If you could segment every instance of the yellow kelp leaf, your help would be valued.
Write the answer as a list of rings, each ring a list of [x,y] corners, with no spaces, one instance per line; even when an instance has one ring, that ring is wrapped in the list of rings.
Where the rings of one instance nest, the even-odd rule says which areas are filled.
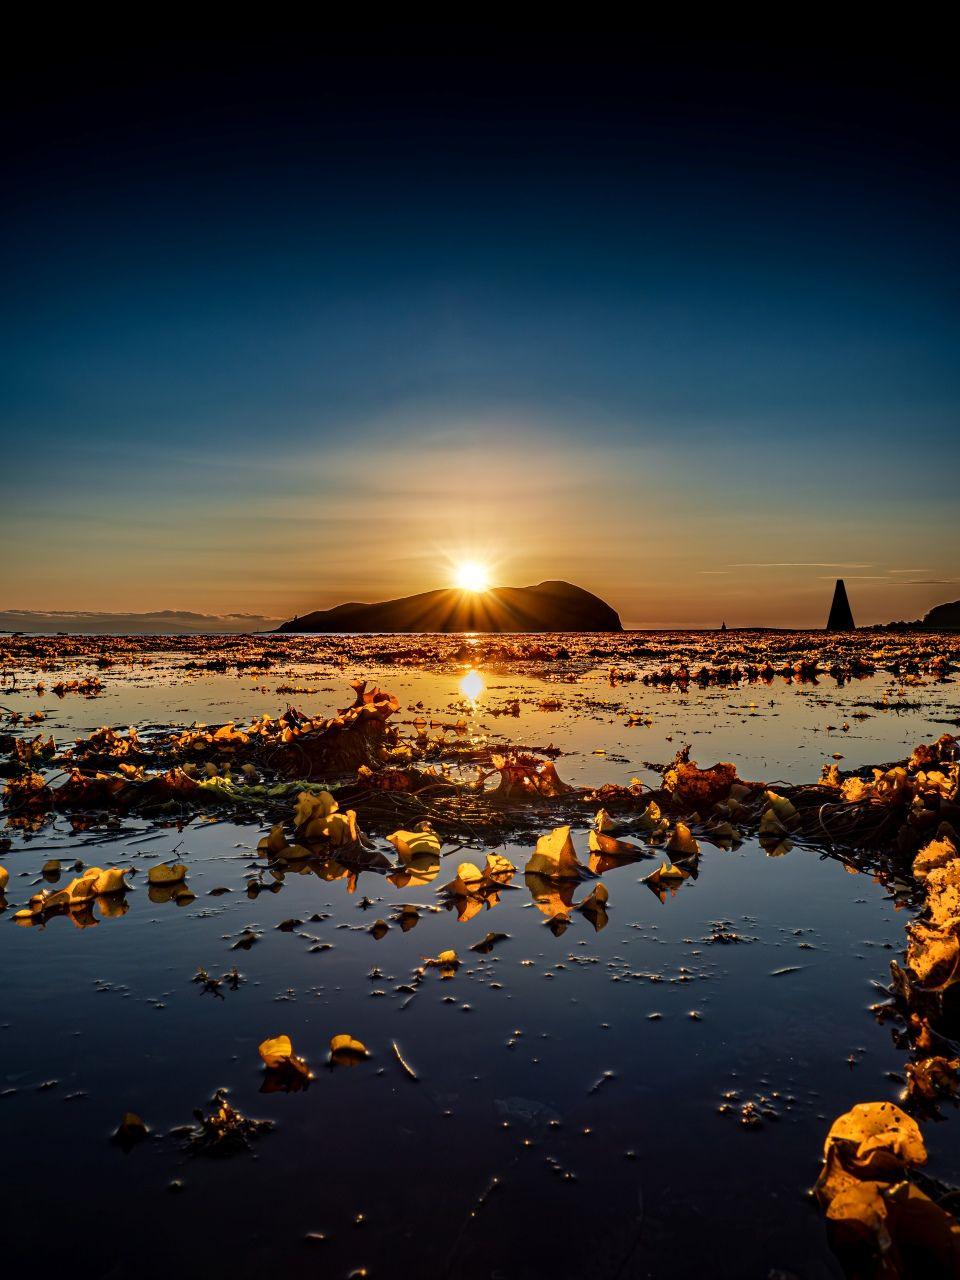
[[[148,884],[161,886],[174,884],[184,880],[187,874],[187,867],[182,863],[162,864],[153,865],[148,871]]]
[[[4,892],[9,881],[9,873],[6,868],[0,866],[0,895]]]
[[[842,781],[840,785],[841,794],[844,801],[854,803],[872,798],[874,791],[874,784],[857,777],[852,777]]]
[[[236,730],[233,722],[229,722],[215,731],[212,736],[214,741],[224,743],[243,745],[249,741],[249,735],[242,731]]]
[[[662,903],[666,901],[667,891],[675,893],[685,878],[690,874],[682,868],[670,863],[662,863],[660,867],[656,869],[642,880],[657,896]]]
[[[597,813],[594,820],[593,831],[600,833],[608,833],[616,828],[616,824],[605,809],[601,808]]]
[[[960,857],[945,865],[937,867],[930,871],[926,879],[926,896],[931,922],[934,926],[940,929],[956,931],[960,924]]]
[[[699,855],[700,851],[699,844],[688,827],[684,823],[677,821],[666,847],[668,852],[685,856]]]
[[[687,877],[688,873],[681,868],[671,863],[662,863],[659,869],[652,873],[648,879],[653,879],[654,876],[661,880],[678,882]]]
[[[449,883],[439,888],[437,892],[454,900],[458,918],[462,922],[467,921],[484,909],[490,908],[499,901],[498,882],[487,878],[484,872],[471,862],[464,862],[459,865],[456,877]]]
[[[435,967],[440,970],[440,977],[444,979],[453,978],[461,962],[456,951],[452,949],[448,949],[441,952],[434,958],[425,958],[424,962],[425,966]]]
[[[70,904],[70,898],[63,889],[54,893],[44,890],[31,896],[28,902],[28,914],[42,920],[44,913],[69,908]],[[15,919],[22,913],[17,913]]]
[[[577,905],[576,909],[584,915],[593,925],[596,931],[602,930],[608,923],[607,907],[608,899],[608,891],[602,883],[598,883],[587,897]]]
[[[294,812],[294,825],[298,830],[313,821],[325,822],[328,817],[338,809],[338,803],[330,793],[324,791],[316,794],[304,791],[298,794]]]
[[[181,886],[176,883],[172,884],[149,884],[147,890],[148,898],[152,903],[161,904],[176,900],[176,895]]]
[[[850,1274],[886,1277],[890,1280],[923,1274],[953,1276],[960,1274],[960,1226],[954,1218],[909,1181],[850,1180],[837,1190],[826,1211],[831,1243]],[[868,1273],[863,1270],[864,1259],[870,1259]]]
[[[403,861],[407,862],[415,858],[427,856],[439,858],[441,853],[441,842],[435,832],[427,830],[412,831],[400,830],[386,837]]]
[[[349,869],[332,858],[321,862],[314,861],[309,867],[296,865],[291,869],[301,874],[312,874],[326,882],[333,882],[348,878],[352,874]]]
[[[287,847],[287,842],[284,833],[282,824],[274,824],[268,836],[260,839],[257,849],[258,854],[263,854],[271,856],[279,856]]]
[[[897,799],[905,793],[910,793],[914,787],[913,781],[903,766],[897,766],[885,772],[874,767],[874,788],[876,793],[885,798],[892,800]]]
[[[840,788],[841,782],[838,765],[835,763],[831,764],[824,764],[822,767],[819,785],[836,789]]]
[[[314,1079],[314,1075],[304,1060],[293,1052],[293,1045],[289,1036],[273,1036],[261,1043],[259,1049],[260,1055],[274,1083],[267,1091],[272,1092],[275,1087],[291,1089],[291,1084],[280,1083],[285,1075],[288,1079],[296,1079],[296,1088],[303,1088],[308,1080]]]
[[[318,817],[296,827],[296,835],[304,841],[315,842],[327,838],[328,834],[328,819]]]
[[[960,941],[955,934],[938,930],[921,923],[914,923],[910,928],[910,935],[907,952],[907,962],[910,969],[923,987],[931,991],[945,988],[957,980],[960,969]]]
[[[730,818],[738,818],[745,813],[747,807],[731,796],[727,801],[718,803],[714,808],[716,813]]]
[[[571,827],[569,825],[556,828],[548,834],[540,837],[537,842],[536,850],[527,863],[524,874],[544,876],[555,879],[580,879],[585,870],[578,860],[570,834]]]
[[[292,1042],[289,1036],[283,1034],[275,1037],[269,1038],[260,1044],[258,1051],[267,1068],[276,1068],[281,1066],[290,1059],[293,1054]]]
[[[473,863],[466,861],[458,865],[457,879],[454,884],[458,883],[468,892],[476,892],[482,886],[484,879],[484,873]]]
[[[73,879],[67,884],[62,892],[66,893],[71,902],[79,902],[88,900],[95,896],[94,886],[98,878],[102,873],[101,868],[88,868],[83,874]]]
[[[503,855],[494,852],[487,854],[484,874],[490,878],[500,880],[510,879],[516,872],[516,867]]]
[[[463,896],[455,896],[454,901],[458,922],[467,923],[484,910],[495,904],[496,898],[493,902],[481,895],[468,894]]]
[[[588,833],[588,849],[592,855],[601,855],[612,861],[636,859],[644,854],[644,850],[641,846],[592,830]],[[593,869],[593,858],[591,858],[591,869]]]
[[[362,1042],[348,1034],[339,1034],[332,1037],[330,1044],[331,1060],[342,1065],[353,1065],[369,1056],[367,1048]]]
[[[102,918],[118,918],[129,911],[129,904],[121,894],[113,893],[105,895],[98,895],[97,904]]]
[[[767,806],[764,810],[764,814],[772,812],[776,819],[785,827],[789,827],[798,816],[796,808],[788,798],[783,797],[772,791],[768,790],[764,793],[767,801]],[[761,821],[761,830],[764,828]]]
[[[762,812],[759,825],[759,831],[761,836],[778,836],[782,834],[784,830],[784,826],[772,808],[768,807]]]
[[[773,833],[760,834],[758,842],[764,850],[768,857],[780,857],[790,852],[794,846],[792,841],[783,835],[778,823],[777,830]]]
[[[916,878],[922,881],[935,869],[946,865],[958,858],[958,849],[951,836],[938,834],[938,837],[931,841],[919,851],[915,857],[913,865],[913,873]]]
[[[568,919],[576,884],[572,881],[559,881],[534,874],[525,874],[525,883],[531,895],[535,907],[549,920],[557,918]]]
[[[414,859],[401,870],[389,874],[386,879],[397,888],[418,887],[431,883],[437,876],[439,872],[439,859],[426,857],[421,859]]]
[[[832,1195],[827,1206],[827,1217],[834,1246],[840,1251],[866,1246],[882,1256],[890,1250],[892,1243],[889,1234],[886,1205],[881,1193],[886,1184],[880,1182],[851,1180]]]
[[[81,930],[97,926],[100,921],[95,917],[89,902],[81,905],[75,904],[73,908],[68,912],[66,917],[74,927]]]
[[[835,1148],[848,1171],[862,1177],[895,1176],[904,1167],[924,1164],[928,1156],[920,1130],[915,1120],[891,1102],[859,1103],[835,1120],[825,1140],[824,1149],[825,1160]]]
[[[356,841],[358,837],[357,816],[355,811],[351,809],[343,813],[332,813],[327,820],[322,834],[335,846]]]
[[[654,801],[650,801],[637,819],[635,825],[639,830],[651,832],[660,830],[665,824],[660,808]]]
[[[387,878],[398,887],[402,888],[430,883],[439,873],[441,851],[440,840],[433,831],[398,831],[388,838],[400,856],[404,867]]]
[[[956,795],[957,787],[957,779],[956,766],[955,765],[947,775],[941,771],[934,771],[922,772],[917,775],[917,787],[922,792],[935,792],[945,799],[951,799]]]
[[[591,853],[612,852],[616,849],[618,842],[615,838],[600,833],[595,829],[591,829],[588,835],[588,848]]]
[[[93,882],[93,892],[98,895],[108,895],[125,891],[128,887],[125,882],[124,878],[126,870],[115,868],[108,868],[100,872]]]

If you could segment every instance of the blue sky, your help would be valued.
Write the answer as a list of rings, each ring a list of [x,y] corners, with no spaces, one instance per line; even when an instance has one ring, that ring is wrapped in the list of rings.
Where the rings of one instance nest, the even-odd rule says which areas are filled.
[[[4,215],[0,431],[4,451],[2,608],[254,612],[273,616],[444,585],[456,558],[481,556],[509,584],[565,576],[605,595],[633,625],[822,624],[835,576],[845,576],[858,622],[917,616],[934,602],[960,596],[960,527],[955,478],[960,470],[955,142],[956,101],[928,50],[870,50],[859,60],[765,47],[556,47],[533,58],[492,48],[367,49],[346,40],[341,47],[249,49],[117,65],[103,76],[68,74],[55,58],[24,68],[13,122],[12,198]]]

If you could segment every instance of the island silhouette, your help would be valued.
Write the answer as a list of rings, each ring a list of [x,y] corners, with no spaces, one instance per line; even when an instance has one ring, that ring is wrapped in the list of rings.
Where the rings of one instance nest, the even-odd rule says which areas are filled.
[[[489,633],[530,632],[618,632],[623,630],[618,613],[595,594],[566,581],[555,580],[524,587],[492,587],[480,592],[448,588],[375,603],[347,603],[293,618],[275,629],[279,632],[361,633],[394,632],[474,632]]]

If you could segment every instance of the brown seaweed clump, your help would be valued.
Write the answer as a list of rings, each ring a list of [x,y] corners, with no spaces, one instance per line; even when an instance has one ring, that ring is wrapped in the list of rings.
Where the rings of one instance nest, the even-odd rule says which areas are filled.
[[[227,1098],[226,1090],[220,1088],[212,1099],[213,1109],[208,1116],[199,1108],[194,1111],[196,1125],[185,1127],[177,1132],[190,1154],[220,1158],[243,1153],[251,1150],[251,1143],[274,1128],[272,1121],[252,1120],[245,1117],[231,1105]]]

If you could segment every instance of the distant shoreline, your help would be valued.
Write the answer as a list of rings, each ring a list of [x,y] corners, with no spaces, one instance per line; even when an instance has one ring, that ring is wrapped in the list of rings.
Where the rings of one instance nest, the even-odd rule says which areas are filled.
[[[956,634],[957,628],[933,628],[914,623],[890,623],[862,626],[851,632],[832,632],[821,627],[730,626],[724,632],[712,627],[678,626],[624,628],[620,632],[575,630],[534,632],[526,631],[481,632],[477,631],[407,631],[279,632],[274,630],[201,632],[188,630],[164,632],[108,630],[66,631],[40,630],[0,630],[0,638],[115,638],[169,640],[189,639],[273,638],[279,641],[307,638],[353,638],[377,636],[394,636],[407,640],[419,636],[475,636],[487,641],[496,637],[571,636],[624,637],[676,634],[716,635],[718,639],[731,636],[761,634],[844,636],[867,634],[914,633],[921,635]]]

